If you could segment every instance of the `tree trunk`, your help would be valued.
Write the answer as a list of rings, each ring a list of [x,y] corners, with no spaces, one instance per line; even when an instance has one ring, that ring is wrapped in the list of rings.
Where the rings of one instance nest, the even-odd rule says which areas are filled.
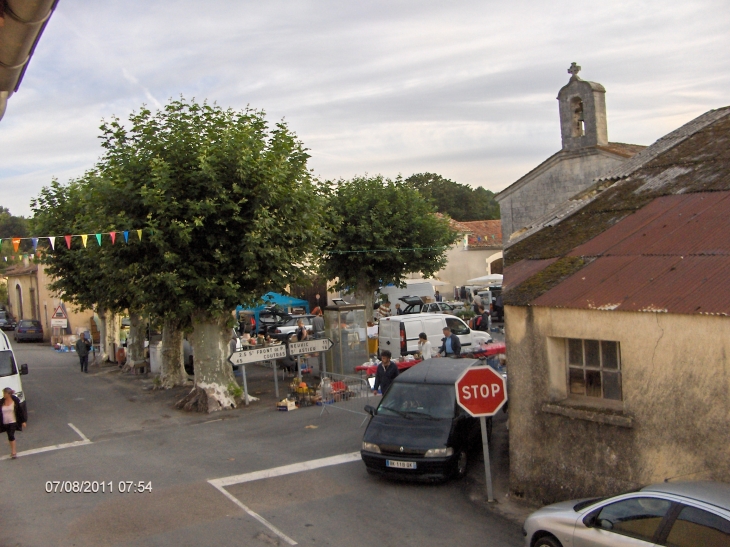
[[[99,310],[97,313],[100,321],[99,332],[99,340],[100,346],[99,350],[101,361],[102,363],[109,360],[108,358],[109,354],[107,347],[106,331],[107,327],[106,322],[106,312],[103,310]]]
[[[134,366],[144,362],[145,323],[140,315],[136,313],[129,312],[130,322],[130,326],[129,335],[127,339],[127,358],[125,370],[131,370]]]
[[[116,350],[120,347],[119,330],[119,316],[109,310],[104,311],[105,351],[104,359],[112,362],[116,362]]]
[[[228,317],[215,318],[203,312],[197,312],[192,315],[193,329],[191,340],[194,356],[195,378],[195,386],[189,394],[177,403],[178,408],[203,412],[212,412],[235,407],[237,402],[233,394],[229,392],[229,386],[233,385],[238,386],[234,376],[231,364],[228,360],[229,352],[230,330],[226,325]]]
[[[166,320],[163,325],[162,338],[161,358],[160,387],[164,389],[169,389],[175,386],[184,385],[187,380],[187,375],[184,369],[183,362],[183,353],[182,349],[183,339],[183,333],[179,326],[178,322],[171,320]]]

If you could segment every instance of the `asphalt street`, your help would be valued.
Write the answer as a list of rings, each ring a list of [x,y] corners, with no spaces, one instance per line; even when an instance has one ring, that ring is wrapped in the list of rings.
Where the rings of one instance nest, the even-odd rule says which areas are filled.
[[[470,494],[470,479],[435,485],[415,485],[391,482],[369,476],[357,456],[363,431],[361,415],[333,410],[321,416],[319,406],[278,413],[266,398],[243,409],[206,415],[175,411],[172,403],[185,392],[183,388],[166,392],[149,390],[150,382],[120,374],[115,367],[90,367],[90,374],[81,374],[75,354],[55,353],[48,345],[14,344],[18,361],[29,365],[30,375],[22,377],[29,410],[28,429],[18,435],[18,460],[6,459],[9,449],[3,439],[0,454],[0,512],[2,519],[0,547],[39,546],[288,545],[438,546],[450,545],[522,546],[521,526],[476,502]],[[63,489],[48,481],[84,481],[104,483],[105,493],[46,492],[46,488]],[[270,370],[250,371],[251,386],[273,385]],[[120,480],[146,487],[144,492],[119,492]],[[478,462],[473,462],[470,475],[484,473]]]

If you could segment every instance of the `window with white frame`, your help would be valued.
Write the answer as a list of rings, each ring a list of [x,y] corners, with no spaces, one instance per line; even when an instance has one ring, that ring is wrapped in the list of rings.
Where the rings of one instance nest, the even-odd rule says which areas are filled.
[[[622,401],[622,385],[620,347],[619,342],[614,341],[571,339],[567,339],[566,344],[568,371],[568,396],[582,396]]]

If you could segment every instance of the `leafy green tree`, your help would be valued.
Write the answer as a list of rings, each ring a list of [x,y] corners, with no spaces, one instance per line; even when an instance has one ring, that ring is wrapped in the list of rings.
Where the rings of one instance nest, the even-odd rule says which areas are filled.
[[[473,189],[469,185],[460,184],[433,173],[419,173],[406,178],[406,182],[416,188],[422,196],[434,203],[438,212],[449,216],[455,220],[461,221],[500,219],[499,205],[494,198],[494,193],[481,187]]]
[[[322,232],[322,199],[307,169],[308,155],[302,144],[283,122],[270,129],[263,112],[252,110],[234,111],[182,99],[173,101],[155,113],[144,108],[130,116],[128,129],[116,118],[102,125],[102,140],[106,153],[101,162],[103,178],[128,195],[129,205],[119,202],[115,208],[129,218],[143,219],[151,250],[140,260],[139,275],[133,278],[145,307],[168,318],[189,317],[193,328],[191,340],[195,357],[195,387],[180,406],[211,411],[236,404],[228,386],[235,382],[227,357],[233,308],[238,304],[255,302],[263,293],[302,281],[311,273],[308,268]]]
[[[381,286],[391,284],[402,285],[408,273],[419,272],[428,277],[446,265],[446,252],[459,236],[450,229],[448,219],[436,216],[432,205],[414,188],[399,178],[395,180],[385,179],[381,176],[370,177],[359,177],[331,185],[328,206],[329,228],[321,260],[321,272],[329,279],[337,278],[335,289],[354,289],[357,295],[366,302],[372,302],[373,292]]]
[[[13,216],[8,208],[0,206],[0,237],[3,241],[0,250],[2,255],[9,257],[8,261],[3,261],[0,265],[1,270],[15,262],[20,262],[23,253],[32,252],[32,244],[27,241],[22,241],[17,252],[13,248],[11,238],[16,237],[24,238],[28,236],[28,221],[24,216]],[[9,258],[16,255],[15,261]]]

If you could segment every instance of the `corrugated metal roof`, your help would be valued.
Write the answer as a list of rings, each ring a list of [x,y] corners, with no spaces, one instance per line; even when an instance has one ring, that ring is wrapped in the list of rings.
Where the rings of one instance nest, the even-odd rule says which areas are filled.
[[[573,256],[598,256],[596,260],[558,285],[532,301],[532,305],[540,306],[628,311],[662,312],[688,314],[730,314],[730,192],[714,192],[660,197],[587,243],[576,248],[569,254]]]
[[[540,260],[532,260],[526,259],[512,265],[504,270],[503,281],[503,289],[506,290],[512,287],[516,287],[557,260],[555,258]]]

